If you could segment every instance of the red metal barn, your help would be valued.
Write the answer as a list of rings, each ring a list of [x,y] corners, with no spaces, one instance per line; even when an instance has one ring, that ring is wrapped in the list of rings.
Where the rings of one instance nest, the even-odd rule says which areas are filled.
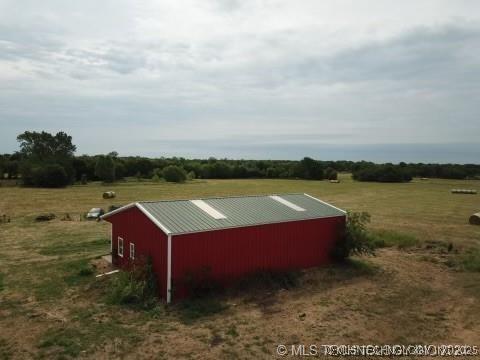
[[[193,200],[182,200],[133,203],[106,214],[102,218],[112,223],[112,262],[122,268],[127,268],[138,258],[151,257],[161,296],[169,303],[174,295],[177,300],[189,294],[184,284],[187,277],[208,269],[209,278],[224,285],[250,273],[261,270],[281,271],[313,267],[328,263],[332,247],[344,231],[346,215],[344,211],[306,194],[286,194],[284,195],[232,197]]]

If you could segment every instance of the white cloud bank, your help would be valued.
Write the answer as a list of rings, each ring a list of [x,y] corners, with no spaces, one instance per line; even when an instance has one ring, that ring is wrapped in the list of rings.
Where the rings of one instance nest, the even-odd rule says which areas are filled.
[[[438,161],[475,161],[480,135],[478,101],[480,94],[480,1],[357,1],[141,1],[0,1],[0,152],[16,151],[15,135],[28,129],[64,130],[73,135],[80,153],[95,153],[116,150],[123,154],[250,157],[257,158],[296,158],[306,155],[317,157],[383,160]]]

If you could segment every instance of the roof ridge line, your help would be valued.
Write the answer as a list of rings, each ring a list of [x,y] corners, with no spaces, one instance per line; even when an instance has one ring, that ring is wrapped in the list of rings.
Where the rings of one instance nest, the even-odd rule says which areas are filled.
[[[294,193],[278,193],[260,194],[242,195],[222,196],[202,197],[190,198],[170,199],[154,200],[136,201],[139,203],[148,203],[167,202],[186,201],[197,200],[201,200],[224,199],[236,198],[259,197],[268,197],[276,195],[276,196],[293,195],[304,195],[306,193],[296,192]]]

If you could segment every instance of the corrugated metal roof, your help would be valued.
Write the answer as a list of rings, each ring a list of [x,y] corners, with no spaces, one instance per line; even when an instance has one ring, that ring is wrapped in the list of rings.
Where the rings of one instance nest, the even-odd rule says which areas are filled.
[[[282,194],[276,195],[285,200],[287,204],[280,202],[270,196],[248,196],[198,199],[204,202],[224,216],[226,218],[215,218],[207,209],[203,209],[190,200],[143,201],[129,206],[136,205],[144,209],[153,220],[165,230],[172,234],[177,234],[208,231],[227,228],[247,226],[312,219],[317,218],[338,216],[345,215],[344,211],[306,194]],[[301,211],[287,205],[289,203],[296,205]],[[104,215],[105,218],[113,213]],[[116,212],[123,210],[119,208]]]

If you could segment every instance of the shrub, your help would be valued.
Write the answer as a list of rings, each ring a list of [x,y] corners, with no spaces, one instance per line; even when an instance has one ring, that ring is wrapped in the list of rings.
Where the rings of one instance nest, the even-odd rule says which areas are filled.
[[[330,167],[329,167],[325,169],[324,174],[325,178],[329,180],[337,180],[338,178],[338,174],[336,170]]]
[[[324,174],[323,170],[322,165],[319,161],[312,159],[308,157],[305,157],[295,165],[294,174],[297,177],[304,179],[321,180],[324,178]]]
[[[171,182],[175,182],[179,183],[180,182],[184,182],[186,179],[186,174],[183,168],[173,165],[172,165],[165,167],[163,170],[163,176],[166,181]]]
[[[82,174],[81,177],[81,183],[82,185],[86,185],[88,183],[88,179],[86,174]]]
[[[359,212],[347,212],[347,220],[344,234],[341,239],[337,241],[335,248],[333,249],[332,256],[338,260],[343,260],[353,255],[360,255],[365,254],[374,255],[374,246],[367,232],[366,226],[370,221],[370,215],[365,212],[357,213]]]
[[[153,269],[152,263],[150,258],[146,259],[138,259],[134,264],[131,270],[118,273],[116,277],[112,281],[108,290],[107,301],[112,304],[118,304],[136,306],[144,308],[150,308],[156,304],[158,292],[157,291],[157,281]]]
[[[103,155],[98,157],[95,167],[95,175],[101,180],[108,183],[110,182],[114,182],[115,180],[115,163],[112,158],[113,157],[107,156],[103,156]]]
[[[276,168],[272,167],[268,167],[270,168],[267,168],[265,173],[265,177],[270,178],[275,178],[279,177],[279,173]]]
[[[196,175],[194,171],[190,171],[189,173],[188,171],[187,178],[189,180],[194,180],[196,177]]]
[[[219,162],[215,161],[215,162],[203,165],[201,169],[203,179],[204,178],[211,178],[222,179],[231,178],[233,174],[233,168],[227,164],[222,162]]]
[[[41,167],[34,168],[32,174],[32,182],[34,186],[53,188],[65,187],[71,182],[65,170],[61,165],[55,164],[50,164],[45,166]]]
[[[354,180],[361,181],[390,182],[408,182],[412,180],[412,177],[408,169],[398,165],[379,165],[369,164],[368,166],[362,167],[358,169],[353,171],[352,176]]]

